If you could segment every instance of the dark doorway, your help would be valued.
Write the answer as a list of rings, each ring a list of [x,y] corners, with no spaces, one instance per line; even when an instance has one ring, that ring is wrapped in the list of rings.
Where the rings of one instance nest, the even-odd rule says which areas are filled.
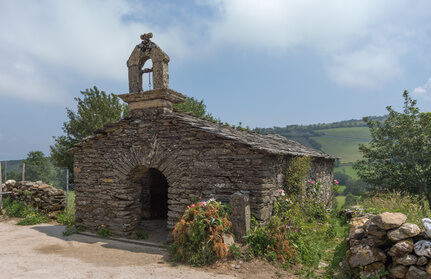
[[[149,210],[148,219],[166,219],[168,212],[168,188],[169,186],[165,176],[158,170],[154,168],[149,168],[149,177],[147,185],[143,185],[144,189],[146,187],[150,188],[144,192],[149,192],[149,203],[150,207],[146,209]]]

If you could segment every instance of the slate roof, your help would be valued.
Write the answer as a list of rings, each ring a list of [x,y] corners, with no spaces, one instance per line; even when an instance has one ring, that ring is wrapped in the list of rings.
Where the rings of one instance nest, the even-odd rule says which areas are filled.
[[[224,140],[242,144],[246,147],[254,150],[263,151],[272,154],[276,154],[298,156],[304,156],[331,159],[337,159],[338,157],[329,155],[317,150],[305,146],[297,142],[288,139],[280,135],[276,134],[261,135],[250,131],[237,130],[231,127],[201,119],[188,114],[173,112],[159,116],[171,120],[181,125],[189,126],[198,130],[213,134],[217,137]],[[122,119],[116,122],[107,124],[101,129],[96,130],[94,135],[85,138],[73,148],[66,152],[71,153],[82,147],[89,145],[94,141],[105,136],[105,134],[116,130],[120,127],[132,121],[136,121],[136,119]]]

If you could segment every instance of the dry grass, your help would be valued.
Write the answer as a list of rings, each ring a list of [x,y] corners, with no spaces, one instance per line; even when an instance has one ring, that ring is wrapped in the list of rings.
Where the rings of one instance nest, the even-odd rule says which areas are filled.
[[[370,193],[365,197],[361,203],[361,207],[365,209],[366,211],[377,214],[385,212],[400,212],[404,214],[408,217],[407,222],[416,224],[420,225],[422,218],[426,218],[429,213],[428,204],[425,200],[419,200],[417,196],[410,194],[406,192],[398,191],[385,191],[383,192],[378,192]]]

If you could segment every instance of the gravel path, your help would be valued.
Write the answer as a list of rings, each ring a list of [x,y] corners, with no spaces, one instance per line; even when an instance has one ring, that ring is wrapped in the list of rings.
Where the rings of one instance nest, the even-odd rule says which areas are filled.
[[[45,224],[30,226],[15,226],[16,220],[0,221],[0,278],[4,279],[15,278],[140,278],[180,278],[197,279],[214,278],[221,279],[238,277],[236,274],[228,275],[220,274],[210,270],[199,270],[184,266],[174,266],[167,262],[167,254],[165,250],[137,245],[79,235],[74,235],[67,237],[61,236],[65,226]]]

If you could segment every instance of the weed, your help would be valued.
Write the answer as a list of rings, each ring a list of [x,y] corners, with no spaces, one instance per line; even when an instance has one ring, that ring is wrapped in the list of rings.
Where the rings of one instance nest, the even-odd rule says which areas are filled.
[[[235,259],[238,260],[238,259],[242,259],[243,257],[242,253],[238,246],[235,244],[234,244],[229,247],[231,256]]]
[[[75,222],[71,222],[73,223],[66,224],[66,226],[65,231],[62,232],[63,236],[69,236],[75,234],[76,234],[85,230],[85,227],[81,226],[76,226]]]
[[[25,218],[18,222],[17,225],[33,225],[43,223],[50,222],[50,220],[48,216],[42,215],[37,212],[33,212],[33,213],[28,214]]]
[[[57,216],[57,222],[61,224],[66,225],[72,223],[74,223],[75,219],[74,215],[68,214],[67,215],[64,211]]]
[[[97,235],[98,235],[102,237],[109,237],[113,236],[109,229],[104,225],[102,223],[99,228],[98,226]]]
[[[137,239],[144,240],[148,239],[148,232],[143,230],[140,230],[136,231],[136,233]]]

